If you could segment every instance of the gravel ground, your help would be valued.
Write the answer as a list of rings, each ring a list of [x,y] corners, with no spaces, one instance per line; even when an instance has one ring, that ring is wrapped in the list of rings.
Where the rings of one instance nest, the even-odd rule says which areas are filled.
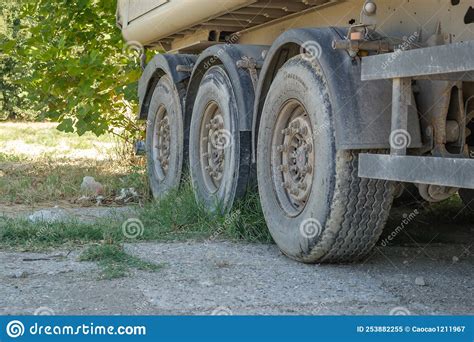
[[[217,313],[226,314],[344,314],[388,314],[392,313],[431,314],[474,314],[474,257],[467,244],[438,244],[389,247],[378,247],[365,263],[349,265],[306,265],[297,263],[284,257],[274,245],[255,245],[214,242],[208,243],[133,244],[125,246],[129,253],[150,261],[165,264],[164,268],[155,273],[136,271],[128,278],[112,280],[98,280],[99,271],[95,264],[77,262],[79,251],[58,251],[48,254],[0,252],[0,314],[32,314],[39,311],[60,314],[142,314],[173,315],[184,314],[197,315]]]
[[[33,222],[43,221],[50,222],[66,222],[71,220],[75,220],[86,223],[93,223],[102,218],[111,218],[119,216],[127,217],[133,215],[135,209],[133,206],[101,207],[73,207],[64,205],[53,208],[48,207],[40,209],[32,210],[32,208],[27,206],[10,207],[6,206],[0,206],[0,217],[28,219]]]

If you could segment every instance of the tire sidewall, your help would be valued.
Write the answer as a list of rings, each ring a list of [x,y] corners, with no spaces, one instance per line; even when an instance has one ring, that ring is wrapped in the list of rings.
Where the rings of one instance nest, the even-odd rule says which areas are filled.
[[[147,163],[150,187],[152,193],[155,198],[160,198],[171,190],[178,187],[180,183],[182,171],[184,138],[182,109],[180,96],[176,87],[169,77],[165,75],[159,81],[156,86],[151,99],[149,109],[147,123],[146,148],[147,152]],[[169,117],[170,135],[170,152],[168,173],[166,174],[165,178],[161,180],[156,170],[156,165],[157,161],[153,159],[153,149],[155,130],[158,112],[161,107],[165,108]]]
[[[214,66],[207,71],[201,82],[196,98],[193,109],[190,128],[189,161],[191,179],[197,200],[202,203],[211,211],[219,210],[223,212],[230,210],[233,204],[239,179],[240,153],[240,147],[238,121],[238,109],[236,99],[230,79],[222,67],[218,66]],[[225,161],[224,174],[219,189],[214,193],[210,193],[204,182],[204,177],[201,165],[201,129],[203,122],[205,111],[208,105],[212,101],[218,104],[220,110],[224,118],[224,130],[230,133],[231,141],[225,152]]]
[[[260,199],[265,218],[273,238],[283,252],[292,258],[303,259],[307,256],[322,237],[326,223],[330,215],[331,203],[334,193],[336,166],[336,149],[332,118],[332,109],[326,80],[319,66],[316,61],[307,60],[300,55],[289,60],[279,71],[269,91],[263,108],[259,131],[257,151],[257,169]],[[292,217],[286,214],[282,209],[274,189],[274,179],[271,165],[272,155],[275,149],[272,145],[274,127],[280,110],[289,99],[296,99],[304,106],[309,117],[313,132],[313,145],[315,156],[315,162],[313,166],[313,186],[306,205],[300,214]],[[314,236],[305,233],[307,225],[316,223],[319,225],[320,232]]]

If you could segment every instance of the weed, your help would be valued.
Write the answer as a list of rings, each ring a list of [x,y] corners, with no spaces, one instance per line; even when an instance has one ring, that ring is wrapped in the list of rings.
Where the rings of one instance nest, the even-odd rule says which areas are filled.
[[[136,257],[127,254],[122,246],[117,244],[102,244],[100,245],[94,245],[87,248],[81,255],[79,259],[81,261],[86,261],[97,262],[101,269],[101,279],[113,279],[128,276],[130,269],[136,269],[151,272],[156,272],[164,266],[144,261]]]

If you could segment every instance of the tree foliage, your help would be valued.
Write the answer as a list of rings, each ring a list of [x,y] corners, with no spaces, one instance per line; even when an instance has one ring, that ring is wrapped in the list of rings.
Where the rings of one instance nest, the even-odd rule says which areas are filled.
[[[115,0],[21,0],[21,6],[19,10],[20,32],[25,38],[21,41],[14,39],[14,44],[3,44],[3,50],[7,53],[15,54],[18,58],[22,76],[20,80],[21,87],[27,92],[30,103],[47,118],[60,122],[58,128],[63,131],[83,134],[88,131],[100,135],[116,127],[121,127],[131,132],[135,127],[133,115],[136,100],[136,83],[140,74],[137,62],[138,58],[133,59],[130,50],[125,48],[120,32],[115,23]]]
[[[13,53],[5,53],[5,49],[10,49],[17,41],[20,45],[23,37],[19,32],[20,30],[20,22],[18,18],[19,3],[15,2],[2,2],[0,5],[0,93],[0,119],[16,119],[29,117],[32,112],[29,110],[23,110],[22,108],[27,107],[27,101],[20,85],[17,80],[23,76],[19,72],[18,66],[19,62],[17,55]]]

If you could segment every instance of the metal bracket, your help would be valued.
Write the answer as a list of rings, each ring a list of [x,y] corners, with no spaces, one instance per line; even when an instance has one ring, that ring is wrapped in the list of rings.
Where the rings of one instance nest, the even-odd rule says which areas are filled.
[[[236,62],[236,66],[239,68],[248,70],[252,81],[253,87],[255,91],[257,90],[258,82],[258,73],[257,69],[261,69],[263,65],[263,62],[258,61],[253,58],[245,56],[242,59]]]
[[[412,103],[412,99],[413,95],[412,90],[412,80],[409,78],[397,78],[393,80],[392,115],[391,133],[390,137],[391,155],[405,155],[411,139],[408,132],[408,117],[409,107]]]
[[[176,71],[178,72],[187,73],[191,74],[194,68],[194,64],[190,64],[188,65],[177,65],[176,67]]]
[[[352,58],[356,57],[361,51],[373,51],[379,53],[387,53],[393,51],[394,45],[387,40],[383,39],[371,40],[367,39],[369,35],[369,26],[362,24],[358,25],[354,25],[350,27],[347,35],[346,39],[340,40],[334,40],[332,44],[333,49],[338,50],[347,50]]]
[[[455,77],[461,76],[460,80],[470,80],[474,70],[474,63],[471,57],[474,51],[474,42],[459,43],[404,51],[398,51],[393,54],[389,54],[364,58],[362,64],[362,80],[393,79],[393,85],[391,142],[391,155],[361,154],[359,161],[359,177],[439,186],[444,187],[474,189],[474,160],[465,158],[449,158],[426,156],[406,156],[410,138],[407,129],[408,106],[412,100],[412,79],[418,79],[433,78],[446,80]],[[443,195],[454,189],[440,189],[439,193]]]
[[[140,66],[143,72],[146,68],[147,62],[146,48],[144,48],[143,47],[142,52],[140,55]]]
[[[359,161],[360,165],[359,172],[359,177],[412,183],[419,184],[430,184],[447,187],[458,188],[474,189],[474,160],[470,159],[433,157],[409,156],[379,155],[375,154],[359,154]]]

